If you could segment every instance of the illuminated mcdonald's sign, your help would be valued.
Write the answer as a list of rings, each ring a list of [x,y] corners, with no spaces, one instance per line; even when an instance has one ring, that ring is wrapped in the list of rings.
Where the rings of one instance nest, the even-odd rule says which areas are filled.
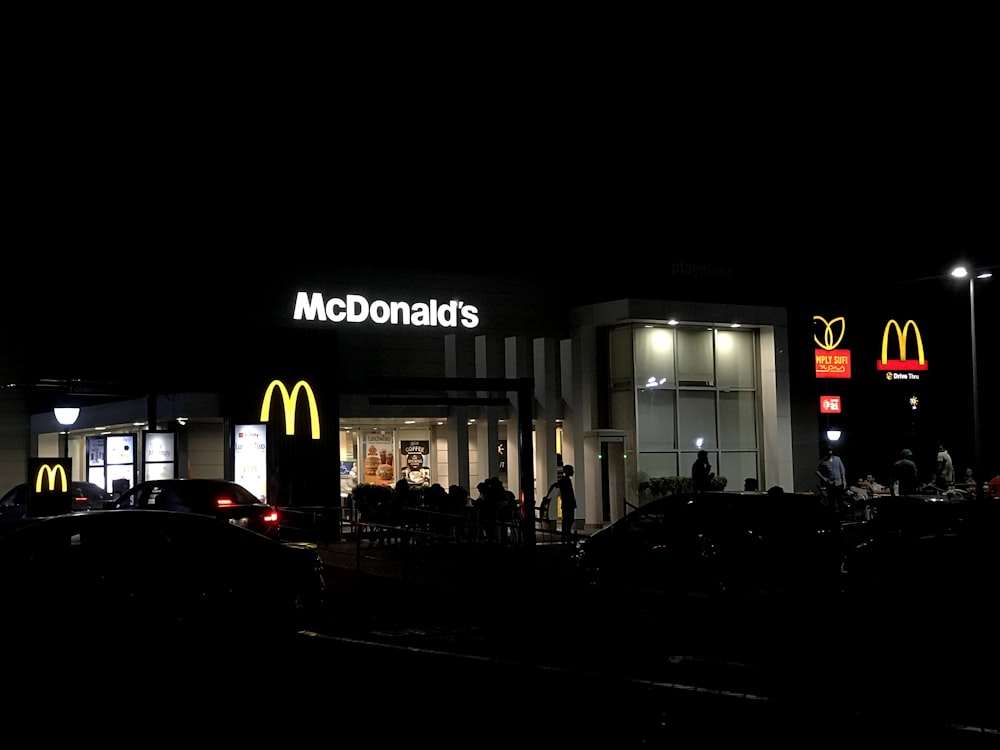
[[[310,414],[312,439],[320,439],[320,430],[317,403],[311,386],[305,381],[301,380],[296,383],[290,393],[282,381],[276,379],[271,382],[265,392],[262,404],[260,420],[266,423],[269,419],[270,406],[274,391],[278,390],[281,396],[285,414],[286,435],[295,435],[295,415],[297,402],[300,391],[306,393]]]
[[[902,329],[895,319],[890,319],[885,328],[882,341],[881,356],[876,365],[879,371],[928,371],[928,363],[925,358],[922,338],[918,326],[912,319],[906,321]],[[889,331],[895,329],[899,350],[899,359],[888,360],[888,343]],[[915,335],[917,346],[917,360],[907,360],[906,344],[911,327]]]
[[[35,486],[35,493],[42,493],[43,477],[47,475],[48,481],[48,492],[54,492],[58,491],[62,493],[68,492],[68,480],[64,466],[58,464],[54,466],[46,463],[40,465],[36,473]],[[56,486],[57,477],[61,477],[61,489],[57,491]]]

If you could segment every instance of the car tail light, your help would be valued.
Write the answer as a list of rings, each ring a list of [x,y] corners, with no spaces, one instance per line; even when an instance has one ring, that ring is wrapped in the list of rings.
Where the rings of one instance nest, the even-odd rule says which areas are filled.
[[[263,516],[264,521],[271,523],[277,523],[279,518],[277,509],[270,511]]]
[[[216,501],[217,507],[228,507],[233,505],[232,499],[228,497],[219,497]]]
[[[75,502],[87,502],[88,498],[84,495],[80,495],[73,498]]]

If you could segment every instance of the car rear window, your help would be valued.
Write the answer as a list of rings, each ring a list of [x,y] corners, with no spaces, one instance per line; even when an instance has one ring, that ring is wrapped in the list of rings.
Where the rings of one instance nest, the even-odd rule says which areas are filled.
[[[206,483],[183,483],[160,485],[153,487],[144,505],[170,510],[176,510],[210,514],[227,505],[250,505],[258,502],[251,494],[238,486]]]

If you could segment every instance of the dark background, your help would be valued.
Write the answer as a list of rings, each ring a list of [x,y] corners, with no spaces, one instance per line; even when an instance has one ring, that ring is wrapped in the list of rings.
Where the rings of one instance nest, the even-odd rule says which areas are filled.
[[[287,273],[405,275],[409,269],[470,271],[479,275],[542,277],[570,304],[625,296],[691,298],[788,306],[790,325],[810,326],[813,314],[901,318],[899,299],[914,307],[926,336],[933,339],[931,382],[944,391],[923,396],[928,431],[954,443],[957,466],[966,458],[971,385],[966,284],[943,278],[955,260],[1000,266],[998,151],[989,99],[969,68],[938,63],[910,71],[879,55],[870,68],[858,59],[820,64],[747,50],[735,58],[716,50],[675,65],[631,65],[632,55],[576,69],[553,58],[514,66],[505,54],[485,65],[452,60],[427,77],[363,73],[326,76],[326,65],[293,70],[275,60],[264,76],[228,69],[224,80],[201,69],[158,65],[88,86],[50,71],[58,87],[33,82],[14,93],[9,139],[4,348],[22,346],[40,332],[57,335],[66,355],[93,358],[117,375],[125,368],[146,379],[157,369],[129,364],[141,351],[188,349],[209,328],[230,325],[232,332],[209,337],[218,351],[237,355],[249,344],[234,332],[251,329],[275,282]],[[870,417],[872,438],[859,447],[858,429],[850,429],[849,468],[882,451],[895,454],[910,414],[882,420],[879,409],[902,410],[878,385],[859,380],[844,391],[848,412]],[[981,412],[998,414],[993,389],[997,280],[977,286]],[[169,317],[171,336],[150,342],[146,316],[157,305]],[[711,282],[693,284],[678,268],[705,268]],[[117,348],[101,350],[93,331],[116,333]],[[808,349],[791,353],[793,370],[813,364]],[[858,330],[857,362],[874,334]],[[986,462],[1000,471],[995,439]],[[83,58],[72,61],[78,76],[87,68]]]

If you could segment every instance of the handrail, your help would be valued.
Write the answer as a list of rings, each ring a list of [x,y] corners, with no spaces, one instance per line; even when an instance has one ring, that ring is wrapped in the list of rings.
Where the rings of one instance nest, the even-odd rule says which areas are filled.
[[[447,513],[423,507],[409,506],[402,508],[401,516],[395,521],[383,518],[369,518],[362,520],[357,508],[351,505],[311,505],[307,506],[277,506],[283,520],[281,527],[296,536],[310,534],[315,542],[325,543],[347,537],[359,541],[373,532],[386,537],[420,543],[441,543],[476,544],[493,542],[509,545],[527,544],[521,514],[516,511],[508,517],[499,515],[493,518],[485,518],[479,515],[474,507],[468,507],[465,514]],[[541,516],[538,507],[533,507],[533,529],[546,542],[562,539],[557,520]],[[486,530],[491,527],[497,531],[494,537]]]

